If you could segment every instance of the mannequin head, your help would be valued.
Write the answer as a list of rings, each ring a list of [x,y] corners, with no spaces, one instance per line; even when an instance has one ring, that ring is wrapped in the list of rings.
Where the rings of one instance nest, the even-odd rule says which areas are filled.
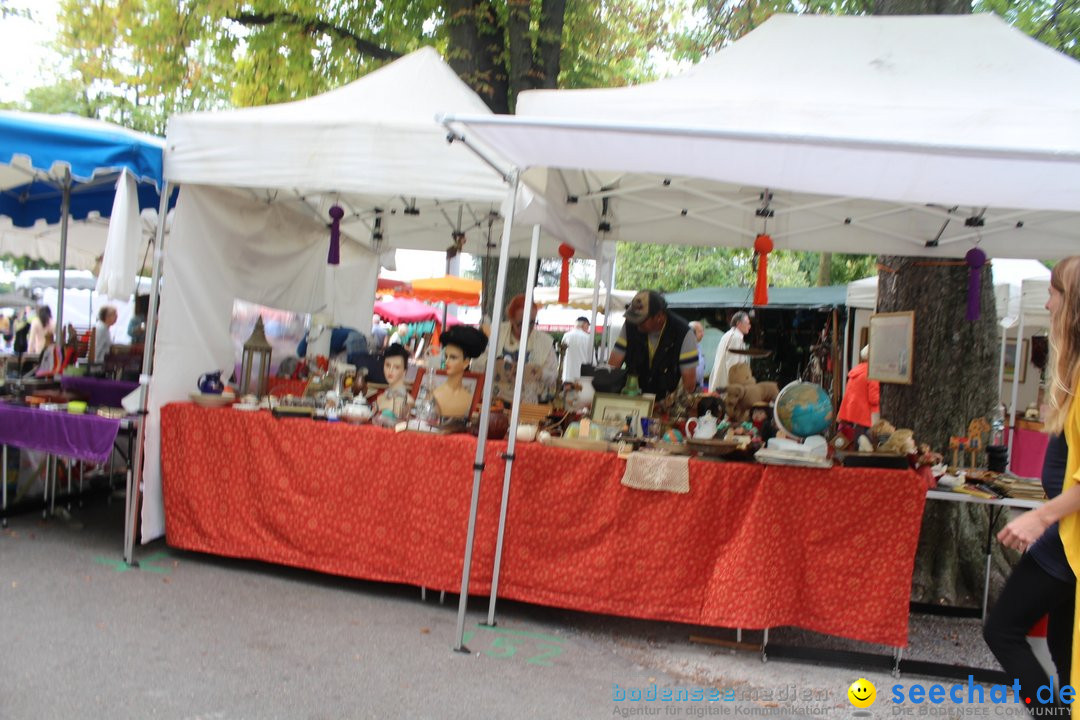
[[[441,334],[439,339],[444,351],[445,368],[448,376],[453,377],[460,377],[467,369],[470,360],[482,354],[486,348],[488,339],[480,330],[468,326],[458,325],[448,329]]]
[[[393,387],[399,386],[403,383],[408,368],[409,352],[399,343],[394,343],[388,347],[384,355],[384,373],[388,386]]]

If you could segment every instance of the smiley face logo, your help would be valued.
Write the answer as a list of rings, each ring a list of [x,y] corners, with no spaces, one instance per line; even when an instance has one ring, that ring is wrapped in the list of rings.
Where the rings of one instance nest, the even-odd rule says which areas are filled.
[[[864,678],[859,678],[848,688],[848,698],[852,705],[857,708],[868,708],[873,704],[876,698],[876,689],[874,685]]]

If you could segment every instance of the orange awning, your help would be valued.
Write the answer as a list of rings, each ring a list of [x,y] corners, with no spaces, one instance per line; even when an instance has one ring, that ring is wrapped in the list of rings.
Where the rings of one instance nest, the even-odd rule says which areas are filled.
[[[428,302],[440,302],[468,306],[475,306],[480,304],[480,296],[482,288],[482,281],[454,276],[443,276],[443,277],[413,280],[411,284],[411,290],[394,291],[397,297],[409,297]]]

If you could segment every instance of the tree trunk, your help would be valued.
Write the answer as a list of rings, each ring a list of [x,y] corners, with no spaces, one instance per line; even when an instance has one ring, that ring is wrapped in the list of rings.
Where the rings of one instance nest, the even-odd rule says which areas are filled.
[[[831,267],[832,253],[821,252],[819,256],[819,269],[816,286],[821,287],[826,287],[832,285],[831,272]]]
[[[446,0],[448,38],[447,61],[456,74],[481,96],[494,113],[509,113],[508,80],[503,55],[505,48],[503,33],[494,9],[488,0]]]
[[[544,0],[542,4],[541,26],[539,38],[539,61],[541,77],[537,79],[536,86],[540,88],[553,89],[557,87],[561,64],[562,37],[565,19],[566,0]]]
[[[498,260],[497,256],[480,258],[481,276],[483,284],[482,297],[482,317],[494,319],[496,314],[493,307],[497,276]],[[512,297],[525,291],[528,277],[528,258],[513,257],[508,260],[507,277],[507,282],[504,300],[504,308],[498,308],[500,316]]]
[[[519,92],[529,88],[533,72],[533,49],[529,30],[531,0],[507,0],[507,26],[509,66],[509,85],[511,90],[510,107],[514,106]]]
[[[969,269],[965,264],[942,266],[936,259],[887,256],[878,258],[884,269],[879,272],[878,312],[914,311],[913,384],[881,384],[881,416],[898,428],[912,428],[919,443],[926,443],[951,459],[948,451],[949,437],[967,435],[968,422],[977,417],[990,417],[998,400],[997,371],[999,344],[991,270],[988,264],[981,271],[981,318],[971,323],[965,319]],[[927,502],[913,580],[913,601],[971,606],[981,604],[985,559],[988,512],[983,506],[944,502]],[[995,543],[992,583],[997,588],[1010,566],[999,544]],[[1004,516],[998,518],[999,527],[1004,523]]]

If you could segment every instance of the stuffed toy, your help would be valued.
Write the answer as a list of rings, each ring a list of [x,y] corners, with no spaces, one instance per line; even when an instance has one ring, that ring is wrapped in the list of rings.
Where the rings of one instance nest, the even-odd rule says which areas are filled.
[[[724,403],[727,414],[732,423],[740,423],[748,420],[751,408],[757,403],[769,403],[775,400],[779,393],[778,385],[774,382],[759,382],[752,376],[749,364],[745,363],[740,363],[731,367],[729,371],[728,383],[724,398]]]

